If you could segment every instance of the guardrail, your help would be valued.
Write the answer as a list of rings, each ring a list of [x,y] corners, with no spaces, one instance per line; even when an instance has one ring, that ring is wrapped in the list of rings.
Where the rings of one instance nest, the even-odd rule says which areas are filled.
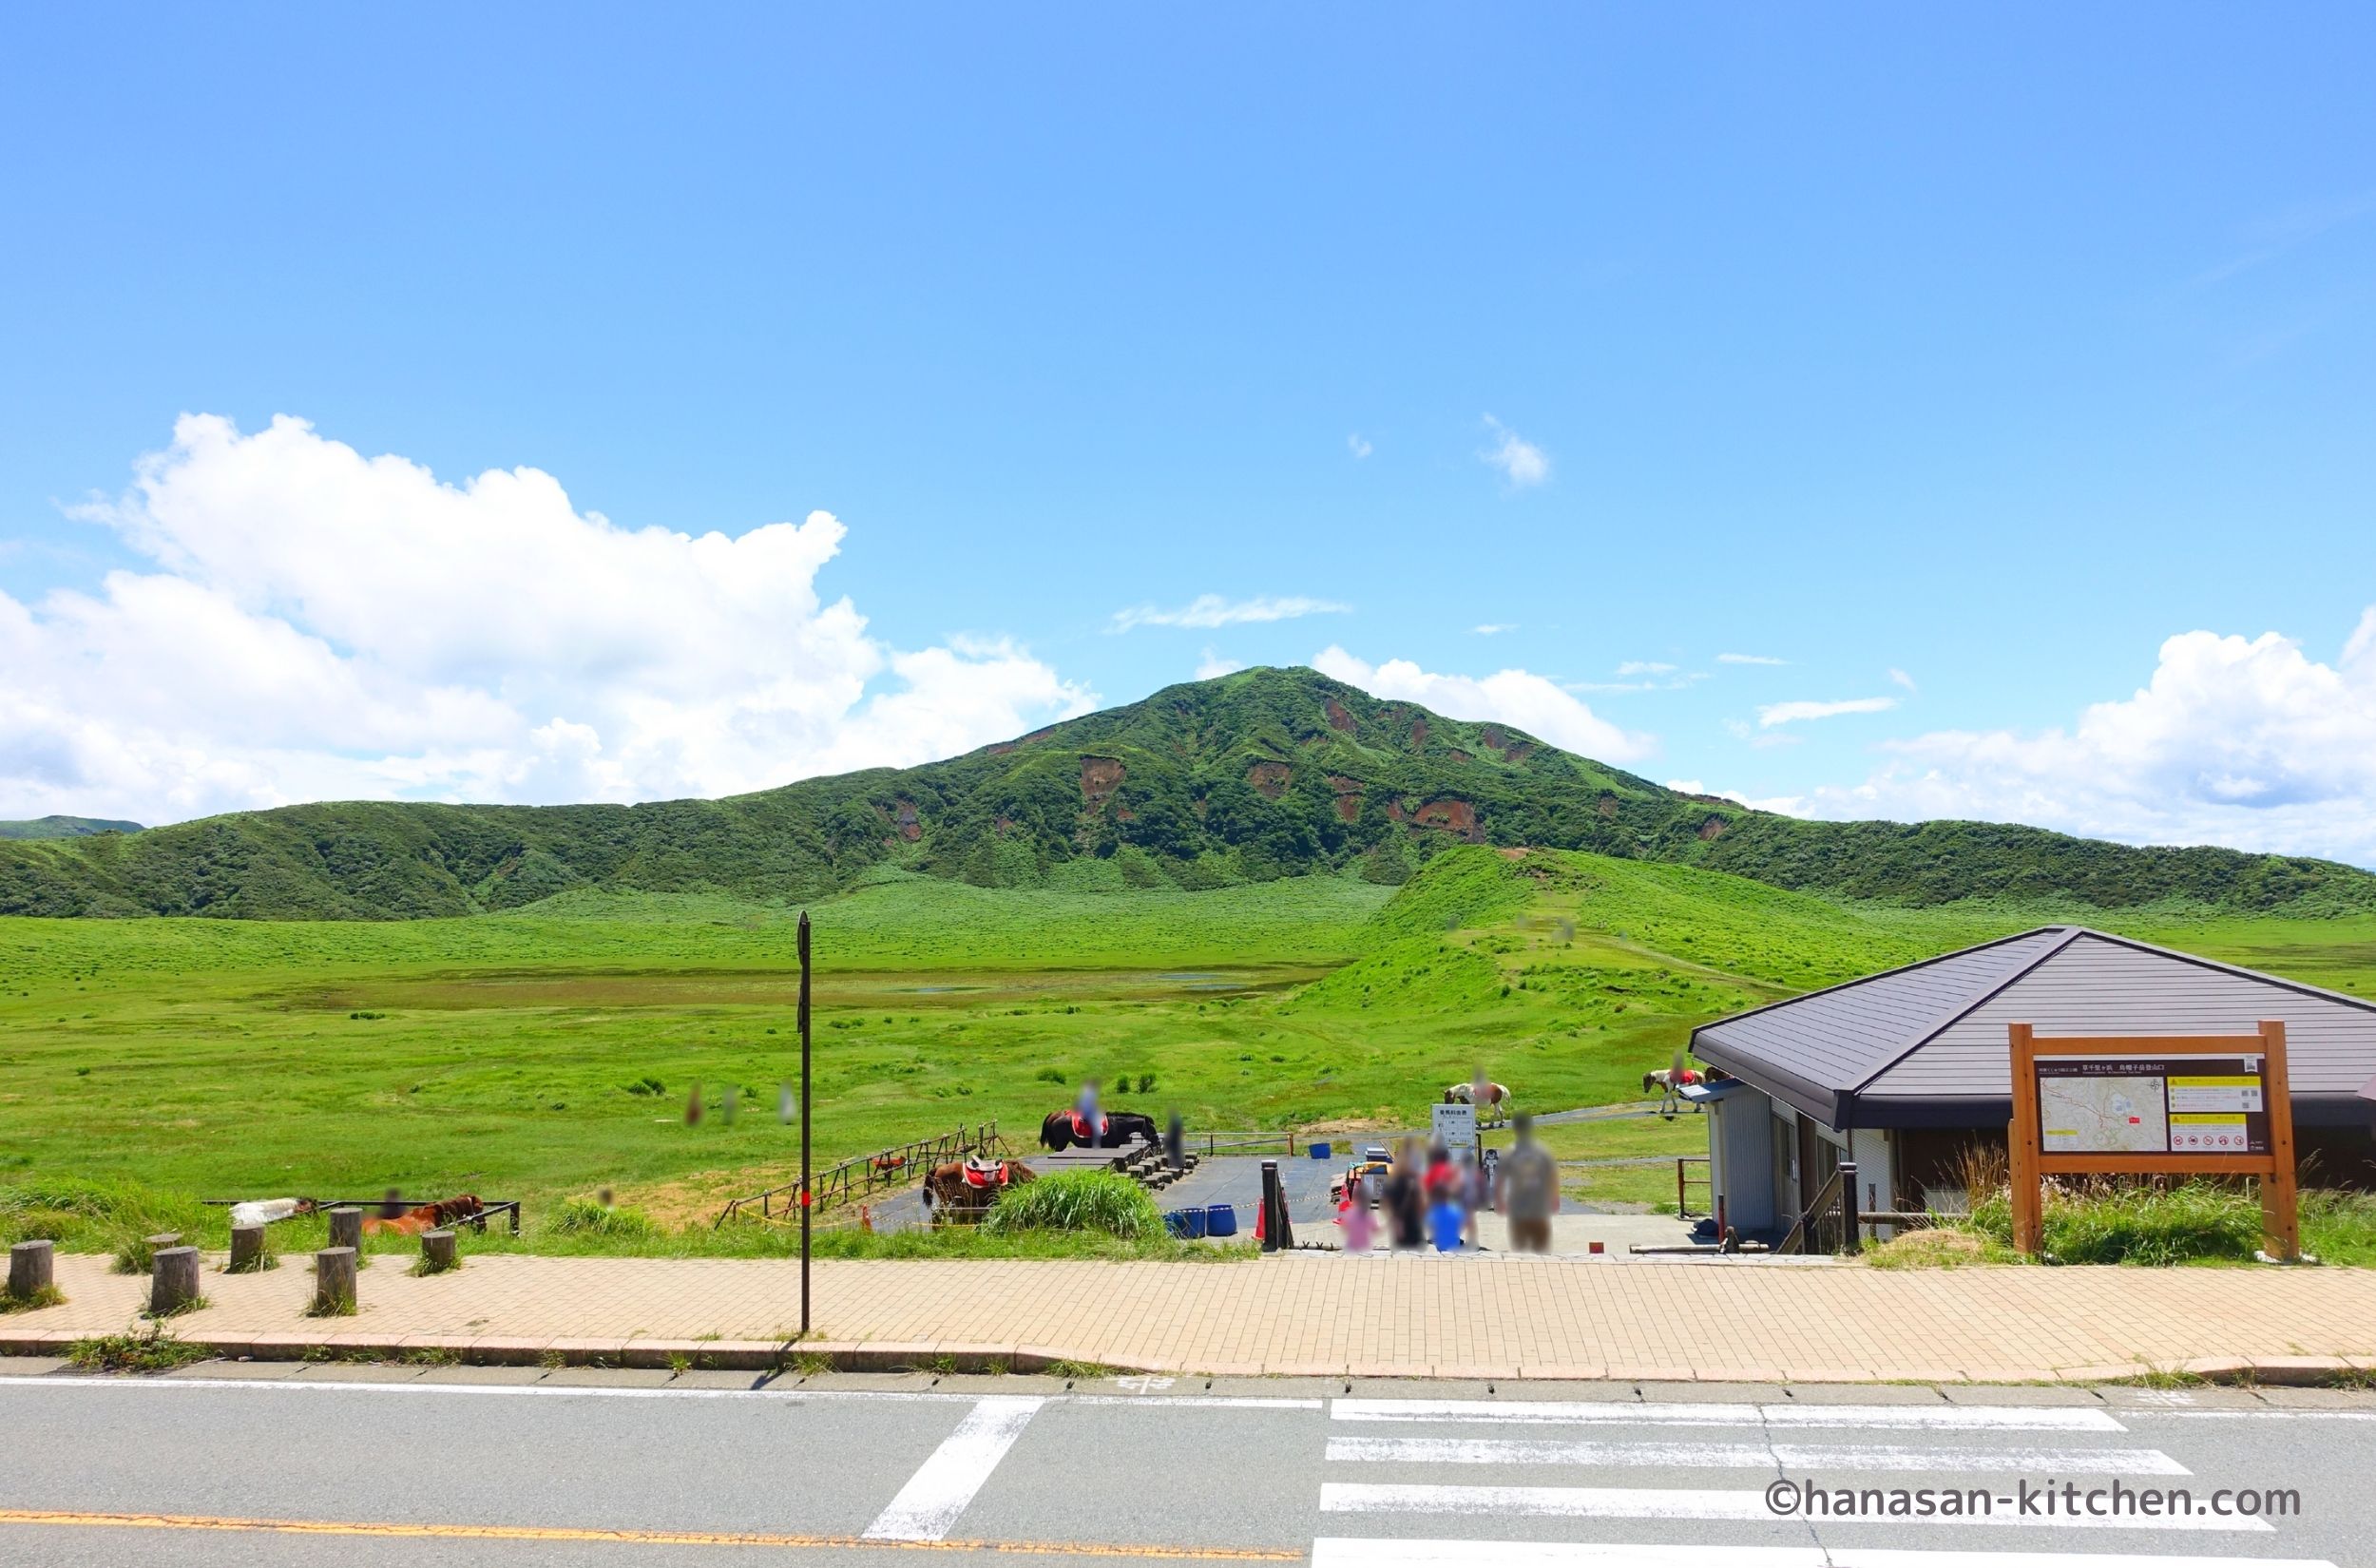
[[[1676,1175],[1678,1218],[1702,1218],[1714,1216],[1714,1204],[1710,1157],[1702,1155],[1676,1156]],[[1691,1190],[1696,1184],[1706,1201],[1696,1208],[1690,1201]],[[1696,1175],[1691,1168],[1696,1166],[1699,1168]]]
[[[1199,1149],[1208,1157],[1223,1154],[1243,1155],[1283,1151],[1291,1158],[1297,1154],[1297,1134],[1292,1130],[1282,1131],[1249,1130],[1245,1131],[1209,1131],[1202,1134],[1186,1136],[1183,1140],[1186,1149]]]
[[[268,1225],[340,1207],[361,1208],[369,1217],[392,1218],[436,1200],[407,1198],[384,1195],[368,1198],[327,1197],[315,1200],[316,1209],[279,1216],[278,1220],[265,1221]],[[488,1219],[500,1214],[508,1216],[510,1233],[518,1235],[521,1224],[521,1200],[484,1200],[479,1213],[458,1221],[484,1233]],[[250,1199],[201,1198],[201,1205],[213,1207],[231,1207]]]
[[[817,1175],[812,1185],[813,1211],[906,1187],[938,1165],[961,1159],[969,1154],[1005,1155],[1007,1151],[994,1120],[977,1125],[969,1132],[962,1123],[952,1132],[846,1159]],[[797,1218],[799,1185],[797,1180],[729,1200],[713,1225],[715,1230],[732,1219],[755,1218],[763,1222]]]

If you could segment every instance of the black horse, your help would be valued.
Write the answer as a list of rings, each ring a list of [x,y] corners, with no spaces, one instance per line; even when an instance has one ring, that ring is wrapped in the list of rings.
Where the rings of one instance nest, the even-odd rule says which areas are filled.
[[[1074,1111],[1059,1111],[1044,1118],[1039,1140],[1044,1147],[1060,1152],[1072,1147],[1123,1148],[1135,1140],[1158,1145],[1162,1140],[1153,1117],[1140,1113],[1103,1112],[1104,1130],[1102,1137],[1094,1136],[1088,1129],[1077,1126]]]

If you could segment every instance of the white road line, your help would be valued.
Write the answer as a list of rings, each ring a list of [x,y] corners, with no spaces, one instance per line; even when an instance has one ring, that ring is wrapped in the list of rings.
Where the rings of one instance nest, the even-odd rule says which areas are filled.
[[[2185,1475],[2193,1473],[2161,1450],[2115,1448],[1964,1449],[1893,1445],[1562,1441],[1414,1437],[1333,1437],[1327,1443],[1326,1457],[1329,1462],[1494,1464],[1553,1464],[1771,1470],[1779,1464],[1803,1470],[2022,1474],[2027,1475]]]
[[[981,1399],[957,1427],[924,1463],[863,1535],[870,1539],[933,1541],[941,1540],[989,1477],[1022,1431],[1046,1401],[1037,1396],[993,1396]]]
[[[1484,1422],[1499,1424],[1725,1425],[1942,1430],[2040,1430],[2117,1432],[2127,1428],[2102,1408],[2064,1406],[1861,1405],[1803,1404],[1570,1402],[1566,1401],[1336,1398],[1330,1406],[1334,1420],[1376,1422]]]
[[[1321,1538],[1315,1541],[1311,1568],[2336,1568],[2330,1560],[2150,1555],[1937,1551],[1886,1549],[1543,1542],[1533,1541]]]
[[[975,1405],[985,1395],[962,1391],[773,1388],[738,1388],[527,1384],[469,1384],[424,1381],[383,1383],[294,1377],[285,1379],[151,1378],[113,1376],[42,1376],[0,1379],[0,1396],[16,1389],[106,1388],[148,1390],[201,1389],[278,1392],[354,1392],[378,1394],[438,1394],[508,1397],[744,1400],[801,1403],[840,1401]],[[1038,1396],[1052,1404],[1231,1409],[1320,1410],[1327,1402],[1318,1398],[1066,1394]]]
[[[1542,1487],[1426,1484],[1397,1485],[1324,1482],[1320,1506],[1323,1513],[1429,1514],[1499,1518],[1569,1518],[1752,1520],[1798,1523],[1799,1515],[1776,1516],[1762,1490],[1723,1491],[1665,1488]],[[1814,1520],[1819,1524],[1875,1524],[1894,1528],[1910,1523],[1959,1525],[2027,1525],[2064,1528],[2130,1528],[2158,1530],[2226,1530],[2267,1534],[2274,1528],[2264,1520],[2182,1516],[2153,1518],[2025,1515],[2003,1511],[1955,1515],[1912,1515],[1871,1520]]]

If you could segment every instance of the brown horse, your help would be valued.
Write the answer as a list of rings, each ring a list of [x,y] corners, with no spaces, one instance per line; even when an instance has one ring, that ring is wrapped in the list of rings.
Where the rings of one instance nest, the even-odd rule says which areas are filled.
[[[977,1221],[984,1216],[1004,1190],[1037,1179],[1032,1170],[1016,1160],[986,1161],[971,1157],[936,1166],[925,1178],[922,1196],[928,1214],[937,1225],[944,1214],[965,1221]]]

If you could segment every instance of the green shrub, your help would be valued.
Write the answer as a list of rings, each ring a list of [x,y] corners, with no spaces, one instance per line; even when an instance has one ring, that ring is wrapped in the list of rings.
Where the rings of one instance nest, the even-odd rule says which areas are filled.
[[[1161,1216],[1150,1194],[1130,1179],[1109,1172],[1065,1172],[1010,1189],[998,1199],[983,1222],[983,1230],[995,1236],[1033,1229],[1099,1233],[1136,1241],[1163,1233]]]

